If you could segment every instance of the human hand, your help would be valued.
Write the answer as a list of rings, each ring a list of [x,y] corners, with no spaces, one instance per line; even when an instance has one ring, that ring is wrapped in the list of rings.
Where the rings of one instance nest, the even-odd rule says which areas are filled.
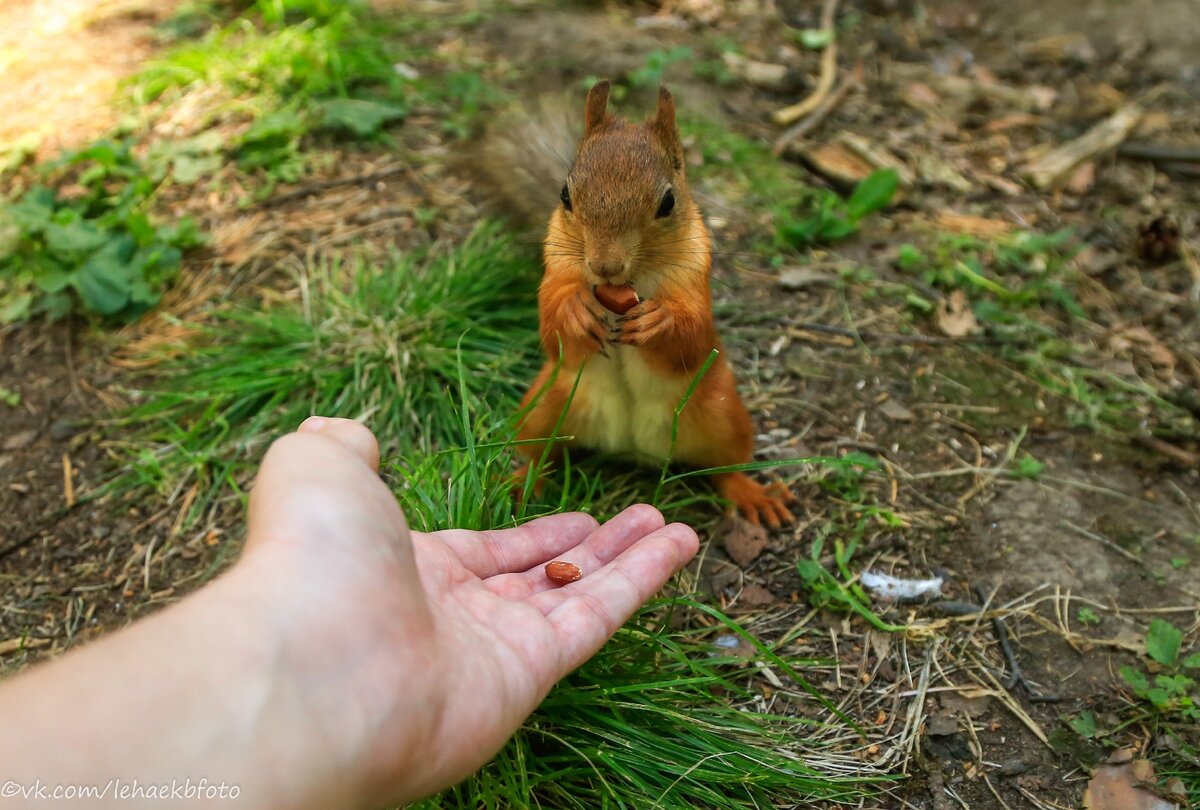
[[[378,447],[370,430],[351,420],[313,418],[270,448],[253,490],[247,548],[229,579],[251,583],[267,604],[279,645],[275,676],[302,710],[301,728],[321,749],[307,755],[325,758],[319,772],[348,776],[344,803],[362,807],[415,799],[457,782],[491,758],[557,681],[586,660],[698,550],[696,533],[681,524],[667,525],[652,506],[633,506],[602,526],[586,514],[561,514],[502,531],[411,533],[393,496],[377,476]],[[573,562],[583,570],[583,579],[560,588],[547,580],[542,565],[555,558]]]

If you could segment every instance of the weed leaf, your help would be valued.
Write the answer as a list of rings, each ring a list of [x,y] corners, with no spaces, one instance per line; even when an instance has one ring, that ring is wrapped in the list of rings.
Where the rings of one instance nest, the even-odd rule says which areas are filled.
[[[387,123],[404,117],[406,111],[399,107],[364,99],[345,98],[328,100],[320,103],[319,107],[322,123],[325,127],[348,130],[358,136],[362,137],[375,134]]]
[[[1147,652],[1152,659],[1165,666],[1172,666],[1177,662],[1182,638],[1182,632],[1171,624],[1160,618],[1155,618],[1151,624],[1146,639]]]
[[[870,214],[883,209],[892,201],[899,187],[899,174],[893,169],[885,169],[876,171],[859,183],[847,202],[847,211],[851,219],[858,220]]]

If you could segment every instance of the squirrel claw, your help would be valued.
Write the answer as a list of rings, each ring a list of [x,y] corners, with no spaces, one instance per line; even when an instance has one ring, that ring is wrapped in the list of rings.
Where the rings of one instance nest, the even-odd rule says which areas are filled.
[[[749,522],[759,526],[764,521],[770,528],[779,528],[785,524],[795,522],[796,518],[786,505],[796,501],[795,495],[782,484],[777,482],[766,487],[742,473],[735,473],[721,479],[716,483],[722,495],[733,503]]]

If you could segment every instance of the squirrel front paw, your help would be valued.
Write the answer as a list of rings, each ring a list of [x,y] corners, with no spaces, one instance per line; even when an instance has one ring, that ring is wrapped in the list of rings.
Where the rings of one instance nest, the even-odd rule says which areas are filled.
[[[617,319],[616,324],[610,333],[610,340],[615,344],[637,346],[642,346],[667,332],[671,327],[673,319],[671,311],[657,300],[651,299],[642,302]]]
[[[580,290],[562,309],[560,316],[563,320],[564,331],[568,337],[580,342],[586,354],[598,353],[607,356],[608,327],[606,323],[608,312],[590,293]]]

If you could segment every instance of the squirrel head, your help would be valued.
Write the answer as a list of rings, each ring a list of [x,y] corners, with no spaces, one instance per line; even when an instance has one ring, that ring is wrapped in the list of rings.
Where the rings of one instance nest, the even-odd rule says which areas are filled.
[[[546,249],[578,259],[588,280],[594,284],[629,284],[648,268],[672,264],[681,253],[706,251],[706,243],[690,241],[700,219],[686,183],[683,149],[676,121],[674,100],[667,87],[660,87],[655,115],[640,126],[608,112],[609,82],[603,79],[588,92],[585,109],[585,128],[578,154],[560,193],[561,204],[554,215]]]

